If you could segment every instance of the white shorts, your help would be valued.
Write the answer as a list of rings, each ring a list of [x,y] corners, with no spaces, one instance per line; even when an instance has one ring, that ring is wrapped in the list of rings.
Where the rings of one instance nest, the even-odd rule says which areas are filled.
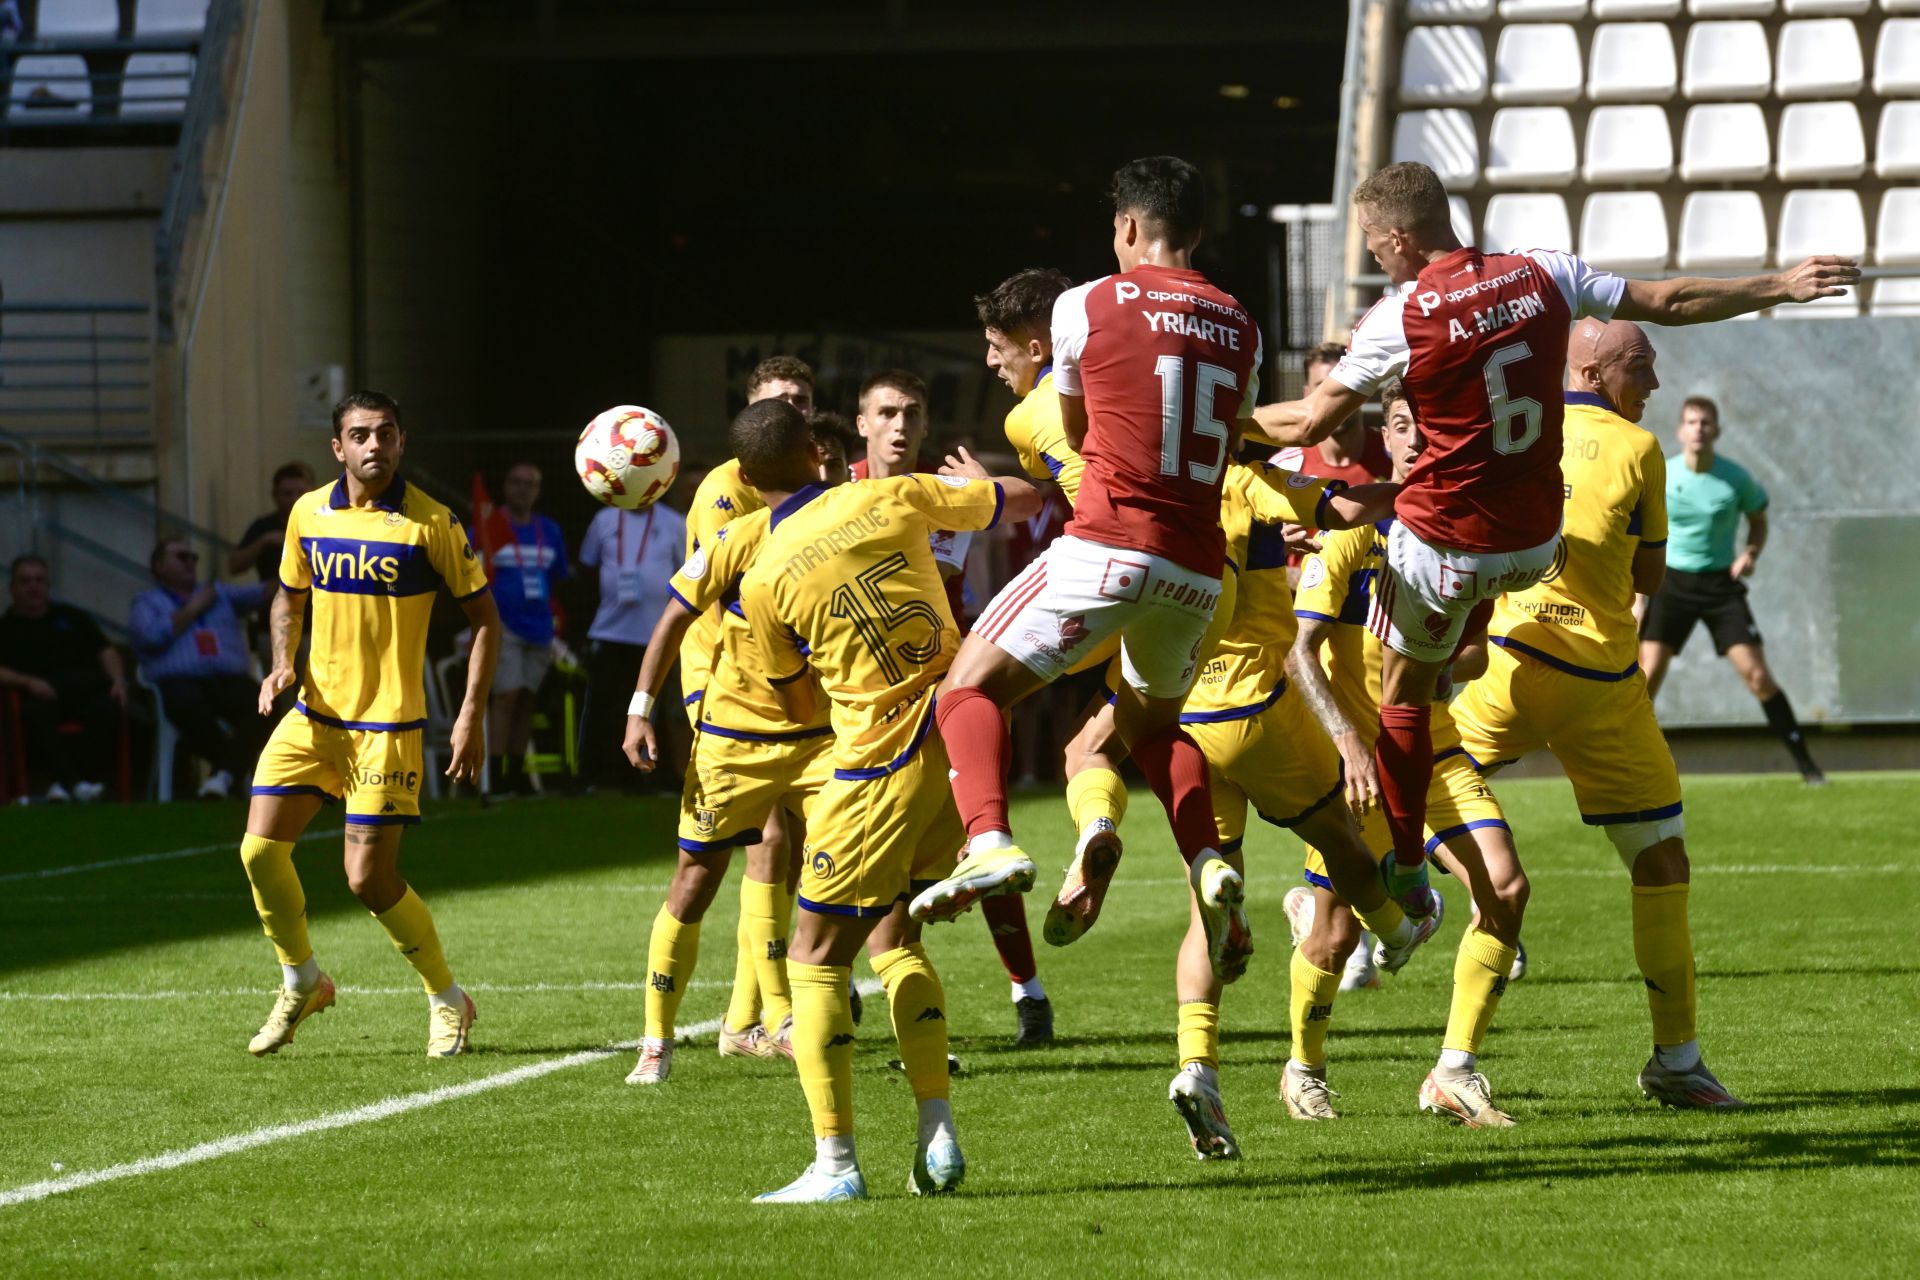
[[[990,641],[1047,681],[1055,680],[1113,636],[1120,636],[1123,677],[1130,687],[1151,698],[1179,698],[1187,692],[1197,675],[1198,653],[1220,594],[1220,580],[1190,570],[1161,557],[1062,535],[994,597],[975,624],[974,633]]]
[[[1558,535],[1542,545],[1516,552],[1474,552],[1429,544],[1402,522],[1396,521],[1388,537],[1387,568],[1372,602],[1370,628],[1389,648],[1420,661],[1443,662],[1450,658],[1463,633],[1468,616],[1479,602],[1535,585],[1551,572],[1561,540]]]
[[[527,641],[506,630],[502,636],[492,688],[493,692],[537,691],[552,664],[551,644]]]

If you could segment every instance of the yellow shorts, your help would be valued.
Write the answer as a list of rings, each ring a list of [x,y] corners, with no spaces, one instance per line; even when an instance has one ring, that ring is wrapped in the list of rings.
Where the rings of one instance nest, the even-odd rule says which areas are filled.
[[[1290,829],[1339,797],[1343,776],[1338,752],[1305,705],[1304,700],[1283,682],[1266,706],[1255,714],[1220,720],[1197,719],[1209,713],[1184,713],[1181,723],[1208,759],[1215,819],[1223,853],[1237,851],[1243,843],[1249,806],[1267,821]]]
[[[1431,857],[1440,846],[1471,831],[1491,826],[1510,830],[1495,796],[1462,748],[1444,745],[1444,737],[1436,750],[1433,776],[1428,794],[1426,820],[1426,853]],[[1393,848],[1383,806],[1376,802],[1360,820],[1363,844],[1380,859]],[[1332,889],[1320,851],[1308,846],[1305,857],[1304,877],[1309,883],[1322,888]]]
[[[929,733],[918,751],[896,770],[878,777],[850,777],[838,772],[821,791],[809,820],[799,897],[800,907],[824,914],[876,917],[884,915],[917,884],[935,882],[950,872],[966,839],[948,781],[948,756],[938,733]]]
[[[697,735],[683,791],[678,833],[678,847],[687,853],[702,854],[760,843],[764,821],[776,806],[798,810],[804,817],[831,774],[831,733],[817,731],[806,737],[772,741],[745,737],[713,725],[702,725]]]
[[[333,803],[345,797],[345,822],[358,825],[414,825],[420,822],[419,796],[423,773],[423,728],[396,731],[351,729],[318,722],[297,705],[277,724],[256,765],[252,795],[314,795]]]
[[[1558,670],[1545,663],[1493,645],[1486,674],[1470,683],[1451,707],[1466,752],[1487,772],[1543,746],[1555,755],[1571,782],[1584,823],[1595,826],[1659,820],[1680,815],[1682,807],[1677,769],[1638,670],[1620,680],[1590,679]]]

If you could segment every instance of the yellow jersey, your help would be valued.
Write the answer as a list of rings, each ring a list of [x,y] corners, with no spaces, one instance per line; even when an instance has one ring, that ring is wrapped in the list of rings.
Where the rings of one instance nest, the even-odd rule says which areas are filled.
[[[717,527],[706,544],[695,549],[669,582],[669,593],[689,610],[718,619],[719,643],[707,675],[698,723],[700,731],[746,741],[782,741],[823,736],[830,732],[826,708],[805,724],[791,721],[769,683],[740,605],[739,584],[767,539],[771,514],[764,506]]]
[[[1665,461],[1655,436],[1616,414],[1599,395],[1568,391],[1564,421],[1564,497],[1563,538],[1550,574],[1531,589],[1501,597],[1489,626],[1490,641],[1574,675],[1608,681],[1624,679],[1637,669],[1638,630],[1633,615],[1633,556],[1643,546],[1663,546],[1668,536]]]
[[[772,682],[780,685],[816,672],[831,702],[835,777],[853,781],[893,774],[912,759],[932,726],[933,692],[951,663],[960,639],[928,537],[936,529],[985,530],[997,524],[1005,499],[998,483],[927,474],[912,474],[797,492],[771,513],[769,537],[741,585],[742,604]]]
[[[447,507],[399,477],[368,507],[351,506],[345,477],[299,498],[289,516],[280,570],[281,584],[292,593],[312,593],[311,648],[298,708],[316,723],[357,730],[402,731],[426,726],[424,671],[427,632],[437,590],[443,585],[463,603],[489,589],[484,567],[457,519]]]
[[[711,545],[719,529],[737,517],[766,507],[758,491],[743,478],[738,461],[731,459],[712,468],[698,487],[688,513],[686,556],[690,561],[700,548]],[[682,691],[689,706],[700,698],[723,636],[719,609],[708,609],[697,619],[682,640],[679,657]]]
[[[1070,444],[1065,433],[1058,392],[1053,380],[1051,365],[1040,372],[1034,386],[1005,417],[1005,436],[1014,449],[1026,474],[1037,479],[1050,479],[1056,482],[1070,505],[1076,502],[1084,466],[1082,458]]]

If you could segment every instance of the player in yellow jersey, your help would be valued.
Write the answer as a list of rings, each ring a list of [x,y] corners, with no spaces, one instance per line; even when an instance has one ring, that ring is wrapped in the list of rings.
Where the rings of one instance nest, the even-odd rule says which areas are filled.
[[[1481,1042],[1513,968],[1527,886],[1502,809],[1462,750],[1444,703],[1436,703],[1431,714],[1436,766],[1427,799],[1426,851],[1472,889],[1477,912],[1456,954],[1453,999],[1440,1059],[1421,1087],[1418,1105],[1476,1127],[1506,1127],[1513,1120],[1491,1103],[1489,1084],[1475,1069]],[[1336,756],[1347,802],[1362,818],[1363,839],[1378,859],[1393,846],[1378,797],[1372,739],[1378,717],[1380,641],[1367,627],[1372,592],[1384,565],[1391,518],[1377,526],[1334,533],[1304,562],[1293,612],[1300,623],[1290,668],[1306,706],[1319,721]],[[1327,1083],[1325,1045],[1337,992],[1378,982],[1369,956],[1356,971],[1349,961],[1371,944],[1333,892],[1319,850],[1310,839],[1305,874],[1308,886],[1289,890],[1286,906],[1297,940],[1292,966],[1293,1051],[1282,1073],[1282,1095],[1294,1119],[1335,1119]],[[1396,480],[1405,478],[1422,446],[1410,403],[1396,381],[1383,389],[1384,436]],[[1485,662],[1482,647],[1455,662],[1452,677],[1463,680]]]
[[[1634,952],[1647,990],[1653,1027],[1654,1053],[1637,1080],[1642,1093],[1671,1106],[1720,1109],[1742,1106],[1704,1065],[1697,1041],[1694,960],[1688,920],[1689,869],[1678,774],[1638,668],[1634,597],[1657,592],[1664,574],[1667,522],[1664,462],[1656,437],[1636,426],[1657,383],[1654,349],[1637,325],[1588,319],[1576,325],[1569,347],[1565,421],[1563,546],[1547,579],[1530,589],[1502,597],[1488,629],[1492,649],[1487,674],[1470,684],[1453,709],[1463,745],[1488,770],[1542,747],[1554,752],[1571,781],[1583,821],[1606,831],[1630,874]]]
[[[940,736],[933,733],[934,693],[960,642],[928,536],[936,529],[983,530],[1039,510],[1040,493],[1024,480],[978,481],[912,473],[833,488],[802,487],[772,511],[769,537],[741,586],[742,603],[771,680],[792,720],[814,716],[823,691],[831,706],[833,775],[814,803],[803,858],[799,915],[787,961],[794,1008],[792,1044],[815,1133],[815,1160],[793,1184],[757,1198],[762,1203],[811,1203],[864,1198],[865,1184],[854,1149],[852,1091],[853,1024],[846,994],[851,964],[862,943],[887,991],[893,1026],[920,1115],[910,1186],[917,1194],[950,1191],[965,1173],[950,1108],[944,992],[903,909],[916,880],[950,870],[964,836],[947,782],[948,760]],[[792,487],[804,477],[804,440],[792,422],[770,421],[761,439],[741,442],[740,457],[767,486],[776,473]]]
[[[290,1044],[303,1020],[335,1003],[335,983],[320,969],[308,936],[305,896],[291,858],[295,843],[323,804],[344,802],[345,866],[349,886],[421,978],[430,1003],[428,1056],[447,1058],[466,1051],[475,1005],[452,978],[431,914],[397,869],[400,835],[418,821],[427,717],[423,676],[428,625],[436,595],[443,584],[462,606],[474,635],[465,696],[452,730],[448,778],[476,781],[484,760],[484,716],[501,634],[500,619],[479,559],[450,511],[397,474],[406,441],[397,403],[382,393],[356,390],[334,406],[332,449],[345,471],[339,479],[299,498],[290,514],[271,620],[273,667],[261,684],[259,712],[268,716],[276,696],[294,684],[305,597],[311,595],[313,635],[300,698],[275,728],[256,768],[241,855],[262,924],[280,959],[284,985],[265,1024],[248,1046],[259,1057]]]
[[[710,669],[682,795],[676,871],[650,932],[644,1036],[628,1084],[662,1084],[671,1072],[677,1011],[697,963],[700,926],[722,882],[735,847],[760,845],[769,814],[780,813],[799,821],[827,776],[830,729],[824,709],[805,722],[790,721],[765,679],[764,667],[739,608],[739,583],[767,538],[770,509],[763,507],[727,523],[669,579],[669,598],[644,656],[629,714],[624,749],[634,767],[651,771],[659,760],[653,706],[683,635],[711,608],[722,613],[721,645]],[[721,1056],[790,1057],[791,1003],[784,969],[790,918],[784,907],[785,871],[778,883],[757,880],[751,854],[743,888],[740,927],[755,965],[760,1019],[741,1027],[724,1018],[718,1043]],[[845,441],[824,424],[812,426],[808,480],[829,486],[846,482]],[[744,409],[729,428],[729,443],[765,430],[765,419],[788,412],[765,400]],[[773,503],[789,495],[776,487],[755,486]]]

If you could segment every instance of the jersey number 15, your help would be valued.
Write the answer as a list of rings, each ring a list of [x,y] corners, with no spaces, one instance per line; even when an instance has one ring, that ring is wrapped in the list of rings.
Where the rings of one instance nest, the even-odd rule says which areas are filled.
[[[1223,388],[1230,392],[1238,392],[1237,377],[1232,370],[1207,362],[1197,362],[1191,424],[1182,421],[1188,360],[1166,353],[1157,358],[1155,371],[1161,385],[1161,449],[1159,474],[1168,478],[1182,475],[1182,445],[1189,431],[1201,440],[1213,440],[1210,463],[1196,458],[1186,460],[1184,472],[1192,480],[1209,485],[1218,483],[1224,467],[1229,428],[1215,417],[1214,407],[1217,394]]]
[[[945,623],[933,606],[920,598],[896,602],[888,598],[882,585],[888,578],[910,568],[905,555],[897,551],[835,588],[831,596],[830,617],[851,622],[890,683],[898,683],[904,678],[900,658],[922,667],[938,654]],[[932,632],[924,644],[903,641],[896,647],[890,644],[887,635],[915,618],[927,623]]]

